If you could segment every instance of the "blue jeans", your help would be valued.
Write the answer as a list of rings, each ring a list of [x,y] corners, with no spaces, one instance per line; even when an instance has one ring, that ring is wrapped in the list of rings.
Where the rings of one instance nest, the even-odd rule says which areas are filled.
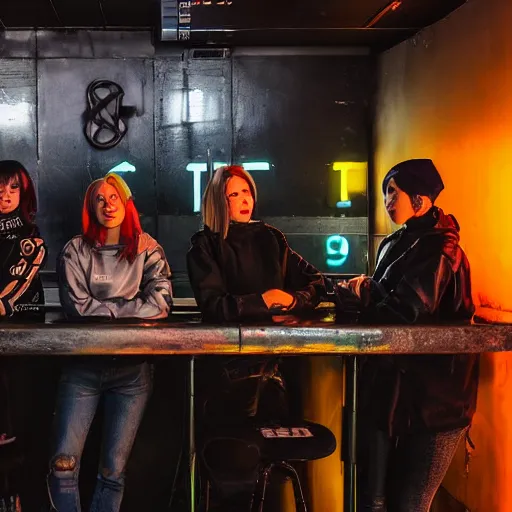
[[[57,400],[54,434],[54,448],[50,463],[50,470],[48,478],[48,488],[53,507],[59,512],[81,512],[81,507],[78,486],[78,479],[83,448],[100,400],[104,398],[104,411],[102,449],[96,485],[90,509],[91,512],[119,512],[123,496],[126,465],[151,391],[152,381],[152,371],[148,362],[136,365],[100,366],[77,364],[65,369],[60,381]]]

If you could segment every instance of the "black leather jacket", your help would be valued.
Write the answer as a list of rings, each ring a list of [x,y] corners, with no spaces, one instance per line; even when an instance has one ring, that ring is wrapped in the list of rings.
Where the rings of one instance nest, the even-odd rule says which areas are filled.
[[[469,322],[474,312],[471,291],[469,262],[459,244],[459,225],[453,216],[444,214],[441,209],[434,207],[422,217],[410,219],[403,228],[384,239],[379,248],[374,276],[365,280],[361,287],[361,321],[365,323],[412,324],[452,323]],[[411,429],[441,431],[466,426],[470,423],[476,407],[478,379],[478,356],[473,354],[456,354],[458,355],[376,356],[368,358],[362,372],[362,406],[380,428],[395,434]]]

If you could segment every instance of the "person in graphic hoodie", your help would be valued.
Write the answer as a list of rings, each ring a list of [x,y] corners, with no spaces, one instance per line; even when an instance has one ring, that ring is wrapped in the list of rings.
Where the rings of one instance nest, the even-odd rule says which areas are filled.
[[[361,370],[359,422],[366,425],[368,430],[362,441],[368,452],[367,471],[363,486],[363,510],[375,512],[427,512],[448,468],[459,442],[467,432],[476,407],[478,380],[478,355],[470,354],[432,355],[378,356],[368,357]],[[351,303],[354,295],[359,303],[360,322],[379,324],[416,324],[469,323],[474,312],[472,299],[469,261],[459,244],[459,226],[454,216],[446,214],[433,203],[445,186],[433,162],[428,159],[414,159],[399,163],[388,172],[383,181],[382,188],[387,213],[393,222],[404,226],[383,240],[378,251],[376,268],[372,277],[362,276],[338,283],[337,290],[341,302]]]
[[[37,206],[34,185],[27,171],[21,163],[11,160],[0,161],[0,321],[12,321],[19,322],[44,321],[44,297],[39,272],[46,258],[46,247],[34,222]],[[19,495],[20,473],[24,457],[24,426],[20,424],[22,402],[21,389],[28,384],[24,381],[27,376],[20,365],[10,359],[0,359],[0,511],[6,510],[11,512],[22,510]]]
[[[142,230],[130,189],[121,177],[112,172],[88,186],[82,212],[82,235],[74,237],[64,248],[59,258],[59,286],[61,302],[67,315],[72,318],[84,317],[159,319],[167,317],[173,302],[169,267],[162,248],[154,239]],[[104,401],[103,440],[97,482],[90,507],[90,512],[119,511],[123,496],[126,464],[149,397],[152,381],[152,370],[147,362],[124,357],[118,359],[80,360],[64,369],[59,386],[56,409],[54,433],[54,445],[50,463],[48,486],[51,504],[59,512],[77,512],[81,510],[78,481],[82,451],[92,421],[101,397]]]

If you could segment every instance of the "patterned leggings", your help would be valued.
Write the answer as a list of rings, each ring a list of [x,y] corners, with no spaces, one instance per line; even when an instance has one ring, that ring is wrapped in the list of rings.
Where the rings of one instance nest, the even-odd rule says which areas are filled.
[[[399,437],[395,446],[383,431],[374,431],[371,435],[369,461],[369,473],[363,500],[363,511],[380,512],[428,512],[437,491],[446,473],[461,439],[465,434],[468,428],[460,428],[451,431],[436,433],[415,433]]]

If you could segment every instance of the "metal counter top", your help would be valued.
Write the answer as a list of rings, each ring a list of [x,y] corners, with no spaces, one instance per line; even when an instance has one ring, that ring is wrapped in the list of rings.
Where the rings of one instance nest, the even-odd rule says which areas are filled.
[[[0,324],[0,355],[91,355],[226,354],[259,354],[270,353],[293,354],[432,354],[512,351],[512,325],[416,326],[370,326],[336,325],[331,320],[319,321],[289,321],[267,325],[210,325],[176,316],[173,321],[159,322],[119,323],[115,322],[59,322],[40,324]]]

